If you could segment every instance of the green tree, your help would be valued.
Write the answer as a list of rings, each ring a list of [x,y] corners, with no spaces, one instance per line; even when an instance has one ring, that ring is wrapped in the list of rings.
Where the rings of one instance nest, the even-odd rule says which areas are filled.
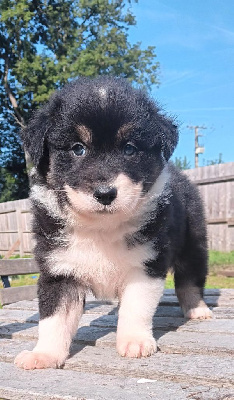
[[[0,72],[1,76],[0,93],[0,123],[1,127],[0,150],[1,159],[0,166],[4,172],[0,181],[3,197],[0,193],[0,201],[11,200],[27,196],[27,187],[26,166],[18,135],[19,129],[26,125],[31,113],[48,99],[52,92],[71,79],[80,76],[94,76],[108,74],[125,77],[131,81],[148,88],[153,84],[158,84],[157,78],[159,65],[156,61],[155,47],[150,46],[143,51],[140,43],[130,44],[128,40],[128,32],[130,27],[136,25],[136,21],[130,7],[132,1],[118,0],[66,0],[59,2],[52,0],[0,0]],[[11,185],[14,190],[9,189],[9,180]]]
[[[220,164],[224,163],[222,156],[222,153],[219,153],[219,155],[218,159],[210,160],[203,160],[203,164],[204,166],[208,166],[213,165]]]
[[[175,157],[174,163],[179,169],[183,170],[190,169],[191,167],[191,163],[188,161],[186,156],[183,157],[185,158],[179,157]]]
[[[28,179],[25,166],[24,152],[19,142],[19,138],[17,134],[13,131],[7,135],[2,135],[2,139],[4,137],[4,143],[0,147],[0,201],[7,201],[27,197],[28,191]]]

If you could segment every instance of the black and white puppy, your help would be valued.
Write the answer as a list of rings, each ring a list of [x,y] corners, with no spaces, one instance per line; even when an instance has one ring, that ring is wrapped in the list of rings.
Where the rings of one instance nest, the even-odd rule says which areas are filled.
[[[168,161],[178,141],[178,133],[173,121],[163,115],[156,104],[143,91],[135,89],[123,79],[105,77],[92,80],[83,78],[70,83],[52,96],[48,104],[36,113],[22,135],[25,148],[30,155],[35,167],[32,176],[31,198],[33,213],[33,231],[35,235],[35,258],[41,272],[38,285],[40,319],[39,326],[39,340],[33,351],[20,353],[14,362],[19,366],[26,369],[58,367],[64,363],[69,353],[69,348],[83,311],[85,293],[91,290],[98,299],[119,299],[120,304],[117,334],[117,350],[121,356],[134,357],[148,356],[156,352],[156,343],[152,333],[152,318],[163,291],[165,277],[169,268],[173,267],[176,291],[185,316],[189,318],[208,318],[212,315],[202,298],[207,271],[207,249],[206,226],[201,199],[196,188]]]

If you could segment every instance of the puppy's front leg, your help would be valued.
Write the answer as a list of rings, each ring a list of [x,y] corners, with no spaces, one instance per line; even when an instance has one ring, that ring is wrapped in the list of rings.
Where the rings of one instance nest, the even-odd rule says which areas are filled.
[[[152,334],[152,319],[161,296],[163,292],[164,284],[164,279],[158,278],[154,278],[147,276],[145,272],[140,270],[133,270],[127,277],[121,297],[121,303],[120,307],[117,334],[117,351],[121,356],[134,357],[146,357],[151,355],[157,350],[156,342]]]
[[[68,278],[61,276],[56,277],[46,276],[42,274],[39,279],[39,309],[40,313],[39,332],[39,338],[35,348],[31,351],[23,351],[15,358],[15,363],[18,367],[26,369],[56,368],[63,365],[68,355],[72,338],[77,330],[79,321],[83,311],[84,295],[83,289],[79,287],[77,282],[72,278]]]

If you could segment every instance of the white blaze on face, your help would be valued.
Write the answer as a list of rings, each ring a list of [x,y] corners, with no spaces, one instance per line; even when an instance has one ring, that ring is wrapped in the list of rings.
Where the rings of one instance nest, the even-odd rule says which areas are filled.
[[[78,189],[76,190],[66,185],[65,189],[69,199],[74,209],[83,216],[89,216],[92,220],[94,216],[89,214],[96,214],[100,219],[100,212],[105,210],[111,213],[116,213],[125,215],[129,218],[136,209],[140,202],[142,197],[142,183],[135,183],[126,175],[121,173],[114,181],[108,184],[108,186],[117,188],[117,196],[115,200],[108,206],[104,206],[101,204],[94,198],[93,193],[89,193]]]

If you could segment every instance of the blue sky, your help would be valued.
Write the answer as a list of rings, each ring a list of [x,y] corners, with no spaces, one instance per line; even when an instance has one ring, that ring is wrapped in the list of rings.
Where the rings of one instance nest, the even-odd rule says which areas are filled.
[[[169,114],[177,116],[180,126],[180,141],[174,156],[181,157],[187,156],[193,168],[194,164],[194,132],[186,127],[196,125],[208,127],[199,133],[205,134],[200,138],[200,142],[205,148],[205,152],[199,156],[199,165],[202,166],[206,161],[218,159],[220,152],[224,162],[234,161],[234,0],[139,0],[139,4],[133,4],[132,9],[137,21],[137,26],[130,29],[129,38],[131,42],[142,42],[142,49],[150,45],[156,46],[157,59],[160,63],[160,88],[153,87],[152,94]]]

